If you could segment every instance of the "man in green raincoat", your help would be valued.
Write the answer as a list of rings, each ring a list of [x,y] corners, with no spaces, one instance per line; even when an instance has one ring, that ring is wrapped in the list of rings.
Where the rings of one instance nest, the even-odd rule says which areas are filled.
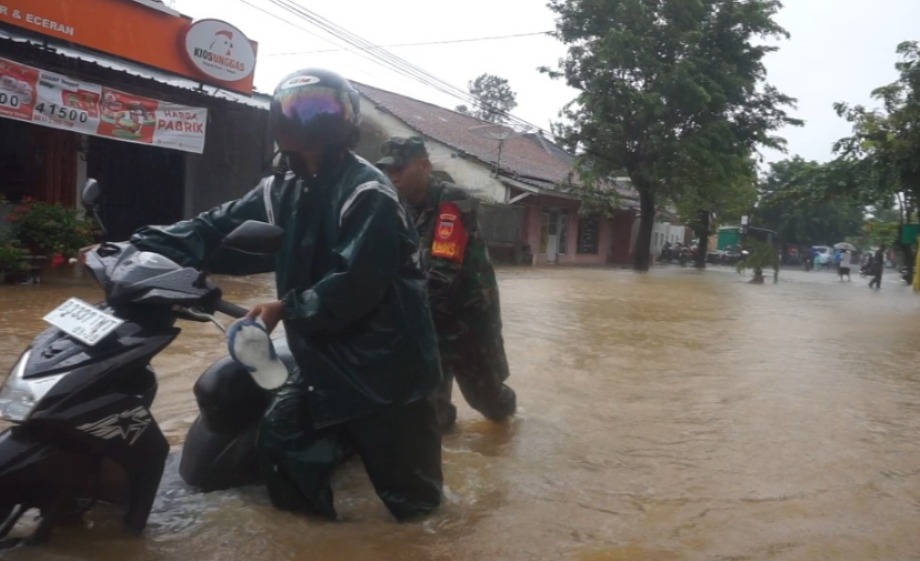
[[[499,294],[494,272],[478,223],[477,202],[458,186],[432,176],[432,167],[423,139],[419,137],[393,137],[382,146],[383,156],[376,165],[385,170],[402,197],[409,205],[419,238],[423,262],[428,278],[428,286],[433,318],[438,337],[444,380],[432,398],[437,407],[438,421],[442,431],[450,429],[456,421],[456,408],[451,402],[452,382],[455,377],[466,401],[475,409],[491,420],[502,421],[513,415],[516,409],[516,393],[504,383],[510,374],[503,344]]]
[[[440,504],[442,483],[440,435],[433,406],[427,398],[441,381],[437,348],[418,254],[417,237],[394,188],[380,171],[348,149],[357,141],[359,115],[358,92],[342,77],[320,69],[301,70],[285,78],[275,91],[271,105],[271,126],[276,143],[286,158],[291,171],[264,179],[255,189],[237,199],[175,225],[140,229],[130,240],[139,248],[160,253],[186,266],[200,266],[231,230],[248,220],[268,221],[285,229],[281,250],[269,260],[237,254],[208,262],[212,272],[244,274],[275,270],[279,299],[253,308],[248,315],[261,318],[269,331],[281,321],[298,368],[279,391],[261,426],[259,437],[262,471],[276,507],[336,518],[329,478],[349,449],[358,452],[379,497],[397,519],[404,520],[433,511]]]

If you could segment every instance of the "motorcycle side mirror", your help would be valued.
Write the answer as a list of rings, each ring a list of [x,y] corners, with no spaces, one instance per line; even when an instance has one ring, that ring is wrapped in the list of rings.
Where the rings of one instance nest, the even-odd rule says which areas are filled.
[[[216,255],[223,249],[227,248],[246,253],[267,255],[275,252],[280,248],[284,232],[282,228],[268,223],[252,220],[248,220],[236,228],[224,238],[221,244],[211,255]],[[195,285],[200,287],[205,285],[205,279],[209,272],[210,256],[202,266],[199,277]]]
[[[221,245],[224,247],[247,253],[260,254],[270,254],[275,252],[280,248],[284,230],[277,226],[264,222],[248,220],[235,229],[225,237]]]
[[[82,205],[85,209],[90,211],[94,210],[97,205],[102,194],[102,190],[98,181],[90,177],[86,182],[82,191],[81,198]]]
[[[100,184],[96,179],[88,178],[81,193],[81,202],[83,206],[96,222],[101,231],[103,240],[107,238],[107,231],[99,215],[99,205],[102,195],[102,188]]]

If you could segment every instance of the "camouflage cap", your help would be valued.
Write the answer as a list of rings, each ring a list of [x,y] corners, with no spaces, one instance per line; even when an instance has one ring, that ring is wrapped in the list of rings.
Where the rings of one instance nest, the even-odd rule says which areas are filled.
[[[383,157],[374,164],[381,169],[391,166],[400,167],[407,165],[414,158],[421,156],[428,156],[423,137],[414,136],[412,137],[393,137],[382,145],[381,150]]]

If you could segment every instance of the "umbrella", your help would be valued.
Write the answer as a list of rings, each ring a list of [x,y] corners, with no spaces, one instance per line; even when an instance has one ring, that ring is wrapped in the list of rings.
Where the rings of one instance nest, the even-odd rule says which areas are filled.
[[[834,249],[840,249],[844,250],[853,251],[855,252],[858,249],[853,245],[852,244],[845,242],[841,242],[834,245]]]

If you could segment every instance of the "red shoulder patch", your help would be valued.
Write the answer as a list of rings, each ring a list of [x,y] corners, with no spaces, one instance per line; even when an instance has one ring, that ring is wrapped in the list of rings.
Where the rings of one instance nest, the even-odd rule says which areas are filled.
[[[435,227],[431,250],[431,256],[451,260],[462,264],[469,236],[467,231],[461,219],[461,214],[457,204],[450,202],[439,204],[437,220]]]

